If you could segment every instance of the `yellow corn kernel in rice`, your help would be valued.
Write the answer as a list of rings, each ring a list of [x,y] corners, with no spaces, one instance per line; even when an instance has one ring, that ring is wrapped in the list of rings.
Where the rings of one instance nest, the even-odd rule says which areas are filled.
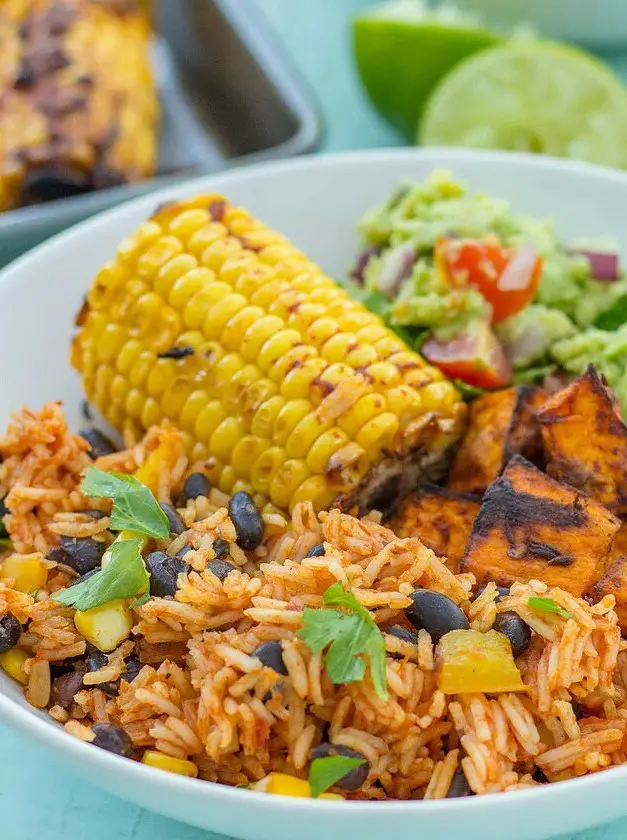
[[[509,640],[501,633],[492,630],[486,633],[470,630],[454,630],[442,637],[436,649],[436,670],[439,689],[446,694],[481,693],[495,693],[525,690],[520,672],[515,663]]]
[[[6,558],[0,565],[0,579],[13,579],[13,588],[22,592],[32,594],[45,585],[47,580],[48,568],[40,557],[13,555]]]
[[[198,774],[198,768],[193,762],[171,756],[155,750],[148,750],[143,753],[142,762],[152,767],[180,775],[196,778]]]
[[[90,643],[103,652],[108,652],[113,650],[128,637],[133,626],[133,616],[126,600],[118,599],[86,611],[76,611],[74,621],[77,631]]]
[[[263,781],[263,789],[265,792],[294,797],[307,798],[312,798],[313,795],[308,781],[286,774],[273,772]],[[344,798],[338,794],[326,793],[321,795],[317,798],[326,799],[342,800]]]
[[[96,279],[74,339],[71,360],[82,376],[85,393],[115,427],[133,438],[152,425],[168,421],[185,430],[187,454],[206,460],[211,482],[227,494],[242,485],[265,502],[292,511],[299,500],[308,499],[318,511],[335,502],[343,508],[389,506],[425,478],[438,479],[446,469],[448,452],[463,431],[465,407],[456,388],[384,326],[382,321],[337,285],[285,239],[219,195],[204,195],[159,207],[146,227],[121,245],[108,271],[128,276],[116,285],[115,299],[99,296]],[[147,461],[138,477],[154,489],[160,473]],[[103,324],[115,339],[116,353],[101,354]],[[133,393],[133,400],[117,397]],[[148,226],[150,237],[140,235]]]
[[[0,667],[10,676],[17,681],[24,685],[28,683],[29,677],[24,671],[24,665],[29,656],[27,652],[19,648],[13,648],[1,654],[0,655]]]

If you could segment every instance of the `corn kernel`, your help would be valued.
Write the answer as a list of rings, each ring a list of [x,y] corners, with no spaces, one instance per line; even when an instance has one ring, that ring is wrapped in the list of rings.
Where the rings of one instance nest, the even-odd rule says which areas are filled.
[[[6,558],[0,565],[0,578],[14,580],[13,588],[21,592],[32,594],[46,585],[48,570],[42,559],[37,555],[23,555],[13,554]]]
[[[29,657],[28,653],[22,649],[15,647],[0,655],[0,667],[10,676],[17,681],[24,685],[28,683],[29,677],[24,671],[24,665]]]
[[[74,621],[77,631],[90,643],[103,652],[108,652],[113,650],[130,635],[133,625],[133,616],[127,602],[121,598],[86,611],[75,611]]]
[[[196,778],[198,774],[198,767],[192,762],[184,759],[176,758],[155,750],[146,750],[143,755],[142,759],[142,763],[158,769],[189,777]]]
[[[272,772],[264,781],[263,790],[268,793],[272,793],[287,796],[303,798],[312,798],[313,795],[308,781],[287,774]],[[324,793],[317,798],[324,799],[341,800],[344,798],[338,794]]]

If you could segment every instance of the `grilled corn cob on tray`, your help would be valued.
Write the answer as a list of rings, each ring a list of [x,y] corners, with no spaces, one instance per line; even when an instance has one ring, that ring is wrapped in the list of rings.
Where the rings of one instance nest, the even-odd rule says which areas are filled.
[[[0,41],[3,51],[0,86],[0,210],[130,182],[150,176],[156,170],[158,103],[149,60],[150,29],[145,11],[134,0],[124,2],[83,0],[5,0],[0,6]]]
[[[230,494],[244,489],[258,502],[286,510],[309,499],[319,509],[332,505],[387,508],[416,485],[421,477],[437,478],[445,469],[449,447],[462,434],[465,408],[454,386],[413,352],[373,314],[347,294],[287,240],[220,196],[207,195],[163,206],[119,247],[116,257],[97,275],[79,318],[72,351],[73,364],[81,374],[87,396],[112,425],[132,441],[150,427],[168,419],[184,431],[187,451],[223,492]]]

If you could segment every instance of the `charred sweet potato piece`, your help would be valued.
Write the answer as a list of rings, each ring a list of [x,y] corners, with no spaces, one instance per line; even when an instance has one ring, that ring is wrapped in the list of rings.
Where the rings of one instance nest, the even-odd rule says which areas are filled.
[[[535,411],[545,403],[546,395],[542,389],[531,386],[519,386],[487,394],[476,399],[470,405],[467,433],[455,456],[447,485],[458,492],[483,493],[491,483],[498,477],[514,455],[519,454],[534,462],[541,455],[542,441]]]
[[[592,590],[592,594],[595,600],[600,600],[606,595],[611,594],[615,596],[616,600],[615,610],[618,616],[620,626],[625,632],[627,628],[627,524],[623,524],[615,539],[612,551],[611,563],[607,571],[601,578]]]
[[[621,523],[604,506],[567,485],[563,485],[550,478],[520,456],[515,456],[501,477],[489,487],[475,523],[461,566],[462,572],[472,572],[480,583],[491,580],[501,585],[536,578],[551,586],[558,586],[578,596],[588,592],[595,581],[599,579],[608,566],[613,542]]]
[[[586,372],[566,388],[547,401],[537,415],[541,428],[548,473],[558,480],[578,488],[620,515],[627,516],[627,427],[622,419],[619,406],[612,392],[591,365]]]
[[[388,523],[389,527],[400,537],[418,537],[424,544],[445,560],[446,564],[453,572],[457,573],[476,517],[481,505],[481,498],[472,494],[461,493],[433,485],[425,485],[404,500]]]

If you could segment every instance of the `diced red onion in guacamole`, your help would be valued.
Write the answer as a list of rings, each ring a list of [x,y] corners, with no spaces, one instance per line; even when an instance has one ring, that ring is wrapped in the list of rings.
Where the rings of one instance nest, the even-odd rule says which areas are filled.
[[[351,277],[360,285],[364,285],[365,281],[365,271],[372,258],[377,256],[381,253],[381,249],[376,246],[370,246],[361,252],[351,273]]]
[[[530,286],[530,280],[535,268],[538,256],[535,247],[530,243],[525,243],[514,255],[500,275],[497,284],[497,288],[502,291],[514,291],[526,289]]]
[[[594,279],[606,282],[616,282],[619,278],[619,254],[615,252],[605,251],[598,251],[586,249],[576,249],[575,253],[580,254],[588,259]]]
[[[410,243],[404,243],[391,249],[384,254],[380,273],[377,279],[377,286],[380,291],[391,297],[397,292],[402,282],[411,276],[415,260],[415,246]]]

